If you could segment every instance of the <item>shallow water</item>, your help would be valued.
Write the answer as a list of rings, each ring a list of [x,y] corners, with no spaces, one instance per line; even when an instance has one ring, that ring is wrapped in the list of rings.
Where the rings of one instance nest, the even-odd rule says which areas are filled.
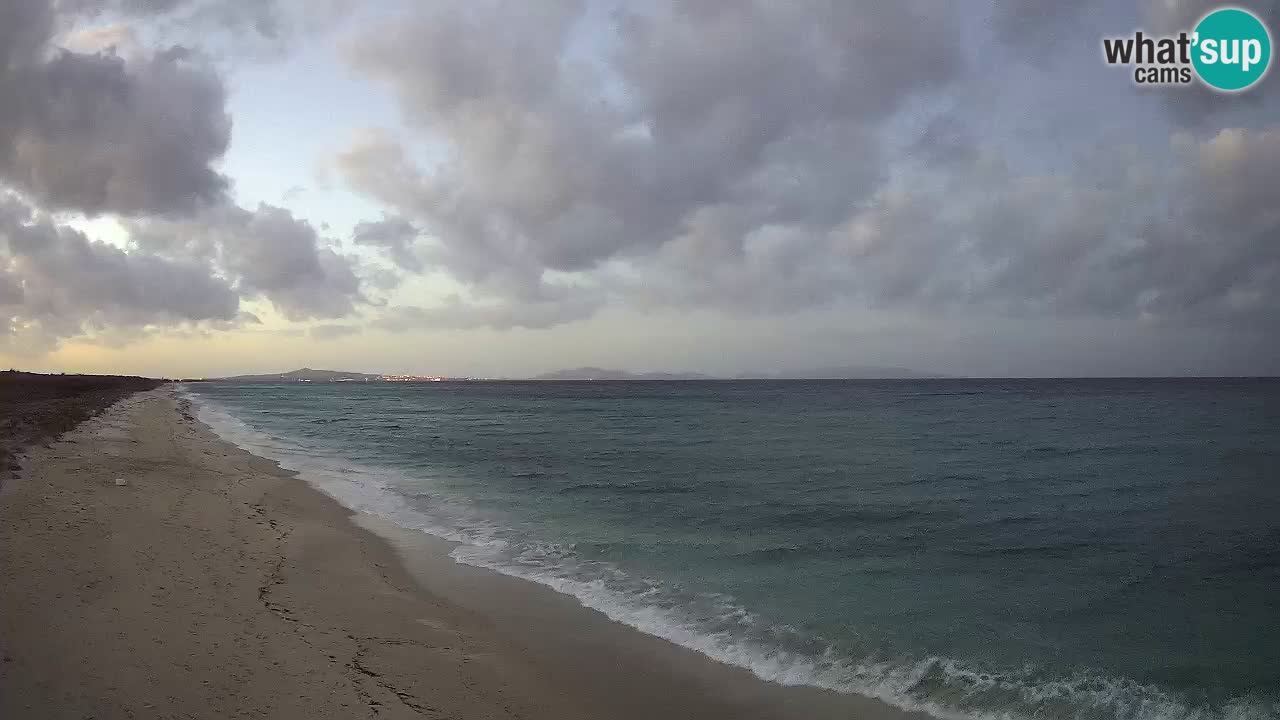
[[[461,542],[455,558],[552,585],[619,620],[776,680],[858,692],[945,717],[1280,718],[1280,380],[951,381],[191,385],[203,418],[224,437],[295,470],[348,505]]]

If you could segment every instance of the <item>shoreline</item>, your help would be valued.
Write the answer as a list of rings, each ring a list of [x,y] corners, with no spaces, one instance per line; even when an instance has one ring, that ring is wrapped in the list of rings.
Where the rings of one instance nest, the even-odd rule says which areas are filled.
[[[32,449],[25,472],[0,502],[0,570],[7,590],[0,596],[0,715],[7,717],[395,717],[650,718],[665,715],[692,718],[923,718],[875,700],[806,687],[785,687],[609,619],[546,586],[453,561],[447,541],[352,511],[293,473],[218,438],[169,387],[128,397],[45,448]]]
[[[455,543],[422,531],[407,529],[373,515],[356,513],[351,521],[391,544],[403,566],[422,589],[454,605],[478,613],[512,645],[530,656],[553,681],[573,686],[609,708],[604,717],[642,719],[671,714],[683,718],[758,718],[799,719],[872,718],[876,720],[937,720],[926,714],[901,710],[875,699],[803,685],[785,685],[761,679],[745,668],[723,663],[699,652],[629,626],[582,604],[575,598],[533,581],[458,562],[448,555]],[[670,696],[678,700],[660,699],[655,690]]]

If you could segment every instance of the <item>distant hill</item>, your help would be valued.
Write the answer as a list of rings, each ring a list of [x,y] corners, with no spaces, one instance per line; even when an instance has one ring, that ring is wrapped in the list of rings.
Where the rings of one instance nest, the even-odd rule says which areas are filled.
[[[583,367],[564,369],[535,376],[529,379],[548,381],[660,381],[739,379],[917,379],[943,378],[948,376],[920,372],[904,368],[875,366],[843,366],[771,373],[745,374],[734,377],[719,377],[693,372],[656,372],[638,373],[622,370],[593,367]],[[442,380],[447,378],[428,376],[386,375],[304,368],[283,373],[244,375],[212,379],[216,382],[261,383],[302,382],[324,383],[341,382],[409,382]]]
[[[765,379],[771,378],[782,379],[937,379],[949,377],[941,374],[923,372],[905,368],[885,366],[842,366],[816,368],[750,376],[749,377]]]
[[[537,380],[599,380],[610,381],[633,380],[681,380],[714,379],[710,376],[697,373],[669,373],[665,372],[645,373],[634,373],[621,370],[592,367],[582,367],[578,368],[567,369],[541,374],[530,379]]]
[[[591,380],[610,381],[633,380],[691,380],[714,379],[921,379],[942,378],[947,376],[921,372],[903,368],[878,366],[845,366],[841,367],[829,367],[772,373],[743,374],[732,378],[719,377],[696,373],[670,373],[666,372],[636,373],[621,370],[592,367],[584,367],[560,370],[535,376],[533,380]]]
[[[219,381],[250,383],[252,382],[375,382],[384,379],[381,375],[342,371],[318,370],[307,368],[282,373],[254,375],[246,375],[218,378]]]

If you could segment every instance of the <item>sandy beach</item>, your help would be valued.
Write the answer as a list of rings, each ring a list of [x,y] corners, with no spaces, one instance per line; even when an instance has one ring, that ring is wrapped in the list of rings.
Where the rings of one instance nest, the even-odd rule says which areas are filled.
[[[353,513],[278,466],[221,441],[192,416],[186,402],[168,387],[131,396],[44,448],[31,449],[21,478],[7,484],[0,499],[0,718],[35,718],[834,718],[903,716],[879,702],[810,689],[782,687],[613,622],[542,586],[452,562],[445,542]]]

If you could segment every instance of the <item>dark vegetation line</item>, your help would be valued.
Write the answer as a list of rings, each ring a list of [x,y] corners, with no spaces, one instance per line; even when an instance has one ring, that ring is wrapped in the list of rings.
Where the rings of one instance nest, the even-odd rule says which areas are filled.
[[[136,392],[152,389],[162,384],[161,380],[131,376],[45,375],[8,370],[0,373],[0,482],[15,475],[20,468],[17,457],[24,447],[54,439],[87,419],[97,415],[116,402]]]

